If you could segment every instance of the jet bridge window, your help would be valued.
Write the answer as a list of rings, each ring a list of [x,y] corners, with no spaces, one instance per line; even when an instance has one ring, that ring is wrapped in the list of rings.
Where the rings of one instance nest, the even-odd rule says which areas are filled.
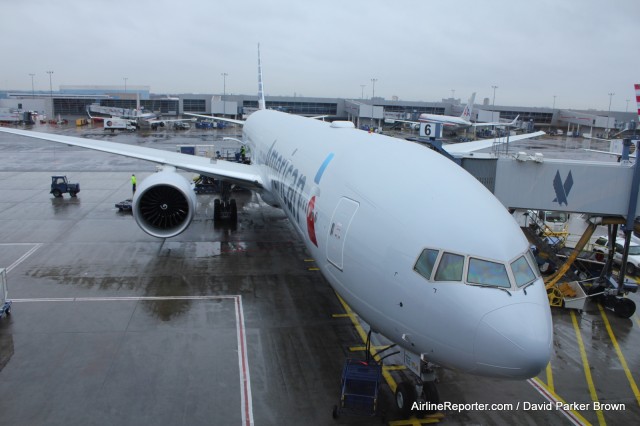
[[[511,286],[505,265],[500,263],[492,262],[475,258],[470,258],[467,276],[467,282],[474,284],[510,288]]]
[[[464,256],[454,254],[445,252],[442,256],[437,269],[435,277],[435,281],[461,281],[463,272],[464,262]]]
[[[431,249],[424,249],[414,266],[414,270],[428,280],[430,280],[433,269],[436,262],[439,251]]]
[[[536,279],[536,275],[527,261],[523,255],[519,258],[511,263],[511,268],[516,281],[516,286],[521,287],[535,280]]]

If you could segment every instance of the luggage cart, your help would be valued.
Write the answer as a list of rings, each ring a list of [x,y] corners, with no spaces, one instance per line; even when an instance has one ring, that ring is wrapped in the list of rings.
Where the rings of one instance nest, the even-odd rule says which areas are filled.
[[[342,414],[371,416],[375,416],[378,412],[378,408],[379,386],[382,375],[382,366],[373,360],[367,362],[362,360],[352,359],[347,359],[344,365],[342,374],[340,404],[335,406],[333,410],[333,417],[337,418]]]
[[[10,315],[12,302],[8,298],[8,291],[6,277],[6,271],[4,268],[0,268],[0,319],[4,315]]]
[[[380,409],[380,397],[379,388],[382,378],[382,370],[383,360],[388,357],[400,353],[397,351],[389,354],[383,357],[379,357],[380,354],[396,346],[395,344],[390,345],[371,356],[371,331],[369,331],[366,344],[366,352],[367,356],[365,360],[353,359],[346,359],[343,369],[340,388],[341,390],[339,405],[334,405],[332,415],[335,420],[342,414],[367,416],[375,416],[380,413],[384,423],[384,414]]]

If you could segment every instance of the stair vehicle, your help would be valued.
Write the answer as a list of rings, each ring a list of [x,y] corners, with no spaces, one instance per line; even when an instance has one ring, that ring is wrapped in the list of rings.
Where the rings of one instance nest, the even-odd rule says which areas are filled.
[[[78,192],[80,192],[80,183],[69,183],[66,176],[52,176],[51,187],[50,193],[57,197],[62,197],[62,194],[67,193],[72,197],[75,197]]]

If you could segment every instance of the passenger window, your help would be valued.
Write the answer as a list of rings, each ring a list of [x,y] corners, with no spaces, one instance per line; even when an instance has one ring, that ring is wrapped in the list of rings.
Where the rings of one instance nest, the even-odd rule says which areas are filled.
[[[511,263],[511,268],[516,281],[516,286],[520,287],[529,283],[535,280],[536,276],[534,272],[531,268],[524,256],[522,256],[515,261]]]
[[[476,284],[509,288],[511,285],[507,274],[505,265],[500,263],[492,262],[474,258],[470,258],[467,278],[467,282]]]
[[[444,253],[439,263],[435,277],[435,281],[461,281],[462,277],[464,262],[464,258],[463,256],[450,253]]]
[[[417,261],[413,269],[429,281],[439,252],[440,251],[431,249],[424,249]]]

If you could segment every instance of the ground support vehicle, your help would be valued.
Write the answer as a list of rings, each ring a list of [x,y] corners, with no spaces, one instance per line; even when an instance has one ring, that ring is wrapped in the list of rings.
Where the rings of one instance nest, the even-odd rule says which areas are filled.
[[[80,183],[68,183],[67,176],[52,176],[51,187],[50,193],[57,197],[62,197],[62,194],[67,193],[72,197],[75,197],[78,192],[80,192]]]
[[[212,193],[220,192],[219,184],[212,178],[203,175],[199,175],[194,181],[194,190],[197,194],[201,194]]]
[[[125,200],[115,204],[115,206],[120,212],[127,211],[131,211],[132,209],[132,199],[127,199]]]

